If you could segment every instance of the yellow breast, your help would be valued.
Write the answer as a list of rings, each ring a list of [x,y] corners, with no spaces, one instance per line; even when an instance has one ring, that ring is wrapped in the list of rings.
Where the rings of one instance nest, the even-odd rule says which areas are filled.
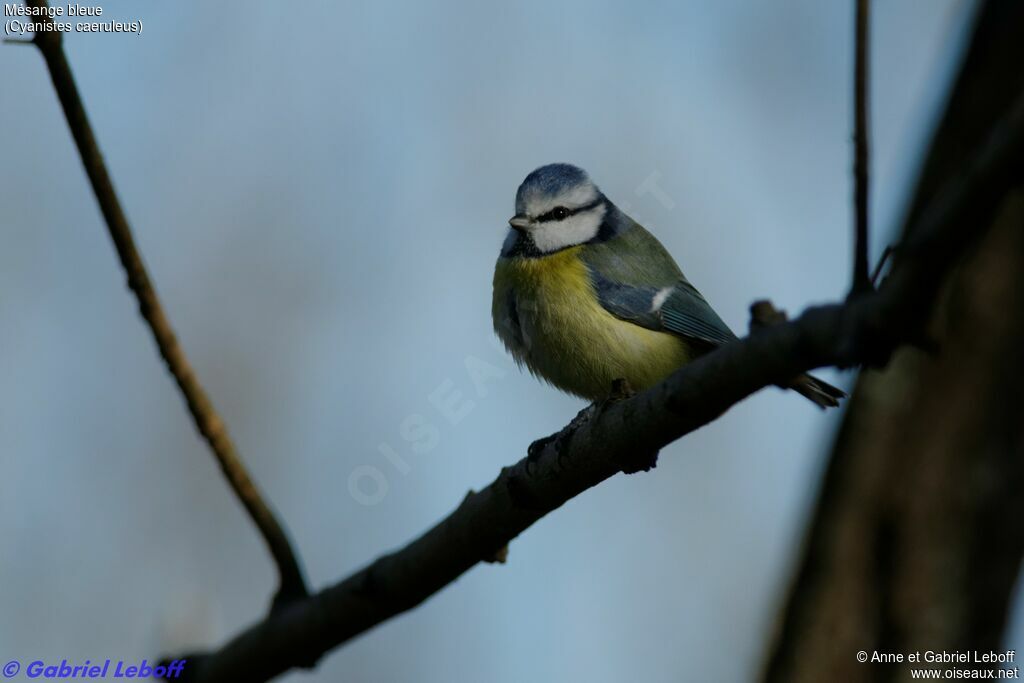
[[[594,400],[607,396],[615,379],[625,378],[634,389],[643,389],[658,381],[691,359],[692,355],[683,340],[671,334],[650,330],[615,317],[602,307],[594,291],[586,265],[580,259],[581,245],[539,258],[500,258],[495,269],[493,312],[496,331],[517,361],[525,363],[532,372],[564,390]]]

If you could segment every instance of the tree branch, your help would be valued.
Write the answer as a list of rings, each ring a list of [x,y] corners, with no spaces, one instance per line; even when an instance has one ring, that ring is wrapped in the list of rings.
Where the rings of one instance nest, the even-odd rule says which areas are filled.
[[[869,212],[869,166],[868,113],[868,65],[870,0],[856,0],[854,99],[855,117],[855,155],[854,164],[855,186],[855,238],[854,269],[851,296],[864,293],[872,288],[868,262]]]
[[[241,460],[224,423],[201,384],[176,337],[147,272],[90,125],[63,49],[60,31],[43,31],[35,34],[33,41],[43,55],[70,129],[109,232],[127,276],[128,285],[137,298],[141,315],[151,330],[160,354],[184,397],[188,409],[198,430],[209,445],[232,489],[243,505],[262,536],[277,566],[280,581],[275,603],[309,595],[302,572],[286,533],[263,498]],[[47,0],[27,0],[29,7],[47,7]],[[48,16],[42,15],[36,21],[53,22]]]
[[[471,492],[451,514],[406,547],[382,557],[347,578],[256,623],[213,653],[189,656],[184,680],[206,682],[231,680],[266,681],[294,667],[315,662],[321,655],[393,616],[416,606],[481,561],[486,561],[537,520],[575,496],[619,472],[639,470],[663,446],[709,423],[751,393],[822,365],[850,366],[883,362],[898,345],[917,342],[946,273],[985,231],[963,228],[973,217],[986,215],[1021,174],[1020,159],[1024,158],[1024,96],[1020,97],[1011,115],[954,180],[938,191],[929,207],[910,228],[901,258],[879,290],[846,302],[809,309],[794,321],[768,327],[695,360],[655,386],[630,398],[610,401],[587,408],[561,432],[532,446],[528,456],[506,469],[481,492]]]

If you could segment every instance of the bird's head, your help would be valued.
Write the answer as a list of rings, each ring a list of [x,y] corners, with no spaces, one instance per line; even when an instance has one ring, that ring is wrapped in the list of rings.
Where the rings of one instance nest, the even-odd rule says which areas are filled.
[[[515,205],[516,214],[509,221],[512,230],[506,243],[506,250],[523,245],[540,254],[552,253],[573,246],[591,241],[597,237],[608,208],[608,201],[583,170],[570,164],[557,163],[540,167],[528,175],[518,189]]]

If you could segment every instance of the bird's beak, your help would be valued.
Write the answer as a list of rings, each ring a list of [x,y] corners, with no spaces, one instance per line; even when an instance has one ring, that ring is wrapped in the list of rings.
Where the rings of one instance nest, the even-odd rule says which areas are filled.
[[[528,230],[531,224],[531,220],[524,214],[518,214],[509,219],[509,225],[514,229],[521,232]]]

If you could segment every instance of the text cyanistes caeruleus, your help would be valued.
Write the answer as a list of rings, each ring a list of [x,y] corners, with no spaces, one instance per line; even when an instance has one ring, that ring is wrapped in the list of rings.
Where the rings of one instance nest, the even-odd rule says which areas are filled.
[[[659,241],[606,198],[583,170],[569,164],[550,164],[531,172],[519,187],[509,231],[496,265],[493,290],[492,315],[496,333],[517,361],[558,388],[594,401],[609,396],[614,380],[624,379],[637,391],[649,387],[694,358],[737,338],[686,277]],[[844,392],[807,374],[793,380],[789,386],[821,407],[837,406]]]

